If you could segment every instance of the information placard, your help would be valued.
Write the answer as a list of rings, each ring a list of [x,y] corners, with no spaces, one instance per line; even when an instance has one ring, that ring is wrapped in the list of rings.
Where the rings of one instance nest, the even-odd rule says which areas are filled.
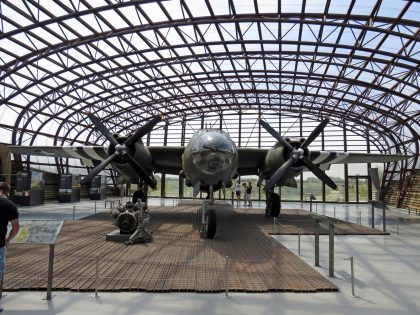
[[[63,221],[33,220],[20,220],[20,228],[18,233],[11,241],[11,243],[17,243],[22,244],[22,243],[45,244],[54,244],[63,224]]]

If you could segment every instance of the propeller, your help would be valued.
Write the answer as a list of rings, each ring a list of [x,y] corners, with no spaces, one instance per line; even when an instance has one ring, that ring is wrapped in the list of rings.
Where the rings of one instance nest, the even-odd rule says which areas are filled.
[[[81,184],[85,184],[89,182],[105,168],[110,163],[117,157],[124,157],[133,168],[141,179],[152,188],[156,188],[157,182],[153,175],[150,176],[144,169],[131,155],[129,148],[131,146],[142,138],[146,134],[151,131],[154,126],[162,120],[162,116],[155,116],[144,125],[136,130],[134,134],[121,144],[114,138],[99,118],[92,114],[88,115],[95,127],[111,144],[116,151],[98,165],[85,177],[81,180]]]
[[[270,191],[275,185],[284,179],[290,167],[299,162],[303,163],[317,177],[324,183],[336,191],[338,189],[337,185],[316,165],[307,157],[307,148],[320,134],[329,122],[329,118],[325,118],[311,133],[305,141],[297,147],[293,146],[288,142],[266,122],[260,119],[259,122],[264,128],[286,148],[287,155],[287,160],[282,166],[278,168],[270,178],[265,188],[266,191]]]

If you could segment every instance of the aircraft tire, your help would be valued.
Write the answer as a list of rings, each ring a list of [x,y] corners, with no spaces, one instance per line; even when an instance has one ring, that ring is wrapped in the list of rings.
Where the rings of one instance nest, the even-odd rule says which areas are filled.
[[[267,206],[269,213],[271,217],[276,218],[279,216],[280,212],[280,196],[276,193],[272,193],[269,197],[267,201]]]
[[[209,239],[213,239],[216,233],[217,224],[217,220],[215,210],[209,208],[207,216],[206,236]]]

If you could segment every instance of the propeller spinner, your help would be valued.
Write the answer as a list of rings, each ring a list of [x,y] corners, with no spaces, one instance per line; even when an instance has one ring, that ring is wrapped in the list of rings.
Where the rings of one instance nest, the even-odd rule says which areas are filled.
[[[329,122],[329,118],[325,118],[312,132],[306,140],[298,146],[293,146],[287,141],[266,122],[260,119],[259,121],[262,126],[265,129],[285,147],[288,152],[286,156],[287,160],[282,166],[278,168],[270,178],[265,187],[265,191],[271,191],[275,185],[285,179],[289,169],[298,163],[303,163],[316,176],[324,183],[336,191],[338,189],[337,185],[316,165],[308,158],[308,154],[304,152],[309,152],[307,148],[313,140],[315,140],[323,130]]]
[[[132,156],[129,147],[141,139],[145,135],[152,130],[154,126],[162,120],[162,116],[155,116],[144,125],[136,130],[134,134],[122,143],[119,143],[111,134],[99,118],[89,113],[89,117],[95,127],[111,144],[115,150],[109,157],[94,168],[80,183],[85,184],[89,182],[97,175],[110,163],[118,157],[124,157],[142,180],[153,189],[156,188],[157,182],[153,175],[149,175],[144,169]]]

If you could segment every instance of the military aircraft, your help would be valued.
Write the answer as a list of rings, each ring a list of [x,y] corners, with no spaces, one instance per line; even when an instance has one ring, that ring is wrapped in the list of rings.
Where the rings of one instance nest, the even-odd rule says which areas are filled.
[[[154,146],[145,146],[140,138],[152,130],[154,126],[162,120],[162,116],[155,116],[133,133],[126,136],[112,135],[99,118],[92,114],[88,115],[95,128],[111,143],[108,148],[100,146],[52,147],[35,147],[9,146],[12,153],[19,154],[55,156],[101,161],[82,181],[82,185],[88,183],[106,167],[111,163],[113,167],[126,182],[135,183],[142,181],[152,188],[156,188],[157,183],[153,173],[175,174],[185,178],[186,185],[193,188],[195,198],[200,191],[208,193],[208,199],[203,201],[202,214],[202,225],[200,231],[201,237],[214,238],[217,225],[214,198],[214,191],[232,186],[232,180],[245,175],[259,175],[258,187],[265,179],[265,189],[267,197],[267,212],[273,217],[278,217],[280,210],[280,196],[274,192],[274,186],[287,186],[296,187],[295,177],[307,170],[312,171],[320,180],[333,189],[337,189],[337,185],[324,172],[331,164],[387,162],[399,161],[408,158],[407,156],[326,151],[310,151],[308,147],[319,135],[330,121],[326,117],[312,132],[308,138],[292,139],[283,137],[261,118],[259,122],[278,142],[270,149],[238,148],[226,132],[216,129],[202,129],[195,132],[186,147]]]

